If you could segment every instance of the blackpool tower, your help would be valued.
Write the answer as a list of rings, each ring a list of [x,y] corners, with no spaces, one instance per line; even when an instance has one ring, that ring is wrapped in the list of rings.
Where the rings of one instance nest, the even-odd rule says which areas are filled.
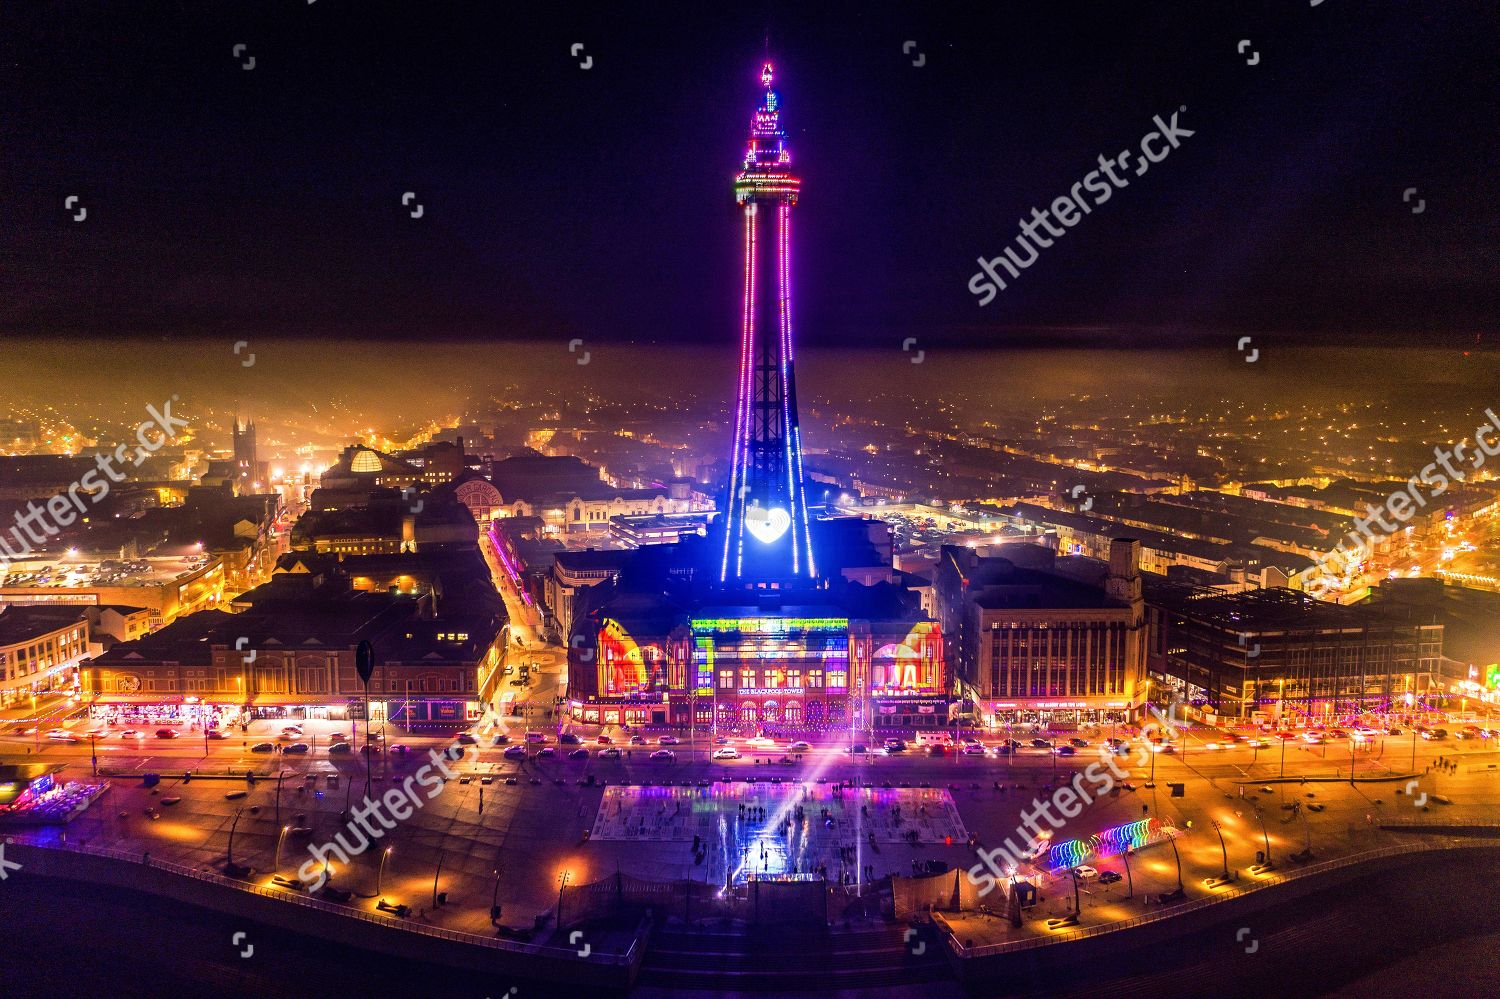
[[[791,213],[797,203],[800,180],[792,173],[790,153],[780,119],[780,97],[772,88],[773,68],[768,61],[761,70],[762,99],[752,121],[744,164],[733,185],[744,224],[744,270],[739,369],[732,469],[723,521],[724,533],[719,579],[724,584],[766,587],[808,585],[816,576],[803,483],[802,454],[795,388],[791,283]]]

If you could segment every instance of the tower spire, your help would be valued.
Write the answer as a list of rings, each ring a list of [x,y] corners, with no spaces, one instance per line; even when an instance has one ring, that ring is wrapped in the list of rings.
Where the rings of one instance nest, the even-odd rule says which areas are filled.
[[[735,181],[735,197],[743,212],[745,269],[742,307],[741,354],[733,461],[725,514],[720,580],[748,585],[779,586],[816,579],[803,482],[802,450],[796,400],[792,334],[790,220],[800,189],[800,180],[790,171],[791,156],[780,120],[780,97],[773,88],[774,68],[768,58],[761,67],[762,100],[752,119],[743,166]]]

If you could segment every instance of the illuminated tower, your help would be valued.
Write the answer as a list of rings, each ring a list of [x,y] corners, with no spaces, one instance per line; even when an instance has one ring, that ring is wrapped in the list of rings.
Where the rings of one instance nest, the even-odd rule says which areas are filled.
[[[772,65],[766,62],[760,75],[764,96],[753,118],[743,169],[735,179],[735,197],[744,214],[744,284],[733,464],[726,507],[720,582],[756,586],[783,586],[809,582],[816,577],[803,484],[801,444],[796,402],[792,336],[790,223],[800,184],[790,169],[790,154],[780,120],[779,96],[772,88]]]

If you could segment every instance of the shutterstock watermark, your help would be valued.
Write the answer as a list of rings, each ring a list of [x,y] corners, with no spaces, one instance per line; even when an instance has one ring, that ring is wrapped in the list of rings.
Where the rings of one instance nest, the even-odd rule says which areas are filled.
[[[352,808],[344,831],[335,834],[330,842],[308,848],[312,858],[298,867],[297,876],[307,887],[310,893],[319,891],[328,881],[327,867],[331,856],[346,866],[399,824],[443,793],[447,780],[457,776],[449,766],[463,756],[463,745],[458,738],[440,752],[436,749],[429,750],[430,762],[421,766],[398,786],[391,788],[378,798],[364,798],[362,804]],[[477,742],[507,730],[502,718],[487,707],[484,715],[468,732]]]
[[[968,869],[967,875],[982,897],[994,889],[998,883],[1016,874],[1024,864],[1031,862],[1051,842],[1051,833],[1062,829],[1068,819],[1078,818],[1084,808],[1113,791],[1118,782],[1128,778],[1129,772],[1121,766],[1115,746],[1107,744],[1099,749],[1100,759],[1076,774],[1071,782],[1054,790],[1048,799],[1034,798],[1029,808],[1022,809],[1020,825],[1012,837],[1006,837],[999,846],[975,851],[981,862]],[[1177,702],[1173,701],[1164,715],[1153,706],[1148,709],[1154,717],[1142,725],[1138,738],[1136,766],[1145,766],[1154,750],[1153,736],[1159,733],[1169,739],[1177,733]],[[1049,829],[1044,829],[1040,820],[1044,820]]]
[[[1418,512],[1444,493],[1454,481],[1463,482],[1467,473],[1454,465],[1455,460],[1462,461],[1465,450],[1470,452],[1468,469],[1479,470],[1489,457],[1500,455],[1500,440],[1490,439],[1500,436],[1500,417],[1489,407],[1483,413],[1489,419],[1475,430],[1471,437],[1458,442],[1450,449],[1441,445],[1433,447],[1434,460],[1407,480],[1405,489],[1393,491],[1382,506],[1367,505],[1365,517],[1356,517],[1354,527],[1336,549],[1324,555],[1315,567],[1303,571],[1304,591],[1315,597],[1322,597],[1331,589],[1335,578],[1346,575],[1372,551],[1377,535],[1371,524],[1378,527],[1383,536],[1393,535]]]
[[[1099,168],[1072,185],[1069,194],[1055,198],[1048,209],[1031,208],[1031,218],[1018,221],[1022,233],[1013,241],[1026,254],[1025,259],[1014,248],[1006,247],[1001,255],[990,259],[978,258],[980,271],[971,277],[968,288],[978,299],[981,307],[989,304],[1008,284],[998,268],[1003,268],[1012,280],[1019,278],[1021,270],[1028,268],[1039,258],[1038,249],[1048,248],[1096,207],[1108,201],[1115,191],[1128,186],[1130,149],[1126,148],[1113,157],[1098,156]],[[1166,122],[1158,115],[1152,117],[1157,129],[1146,134],[1139,143],[1141,155],[1133,176],[1143,176],[1152,164],[1159,163],[1180,145],[1180,140],[1196,134],[1178,125],[1178,114],[1187,111],[1185,105]],[[1053,217],[1065,228],[1060,228],[1052,222]],[[1036,231],[1039,227],[1045,230],[1046,236]],[[1084,197],[1086,191],[1094,197]]]
[[[96,453],[95,459],[96,468],[88,471],[62,492],[51,497],[44,506],[30,500],[24,512],[18,511],[14,514],[15,526],[0,535],[0,570],[13,561],[31,557],[35,545],[43,545],[51,538],[70,526],[94,504],[99,503],[109,494],[112,484],[124,481],[127,475],[114,467],[127,464],[131,445],[121,444],[111,453]],[[150,418],[137,426],[133,467],[138,467],[152,454],[177,437],[179,429],[186,427],[188,421],[172,416],[171,409],[175,396],[158,410],[154,405],[146,407]]]

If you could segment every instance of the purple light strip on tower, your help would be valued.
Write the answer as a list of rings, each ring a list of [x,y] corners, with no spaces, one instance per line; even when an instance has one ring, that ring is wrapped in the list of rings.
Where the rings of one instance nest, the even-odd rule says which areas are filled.
[[[736,562],[737,575],[740,571],[743,542],[743,518],[744,498],[742,494],[743,464],[742,449],[749,431],[748,422],[749,392],[751,383],[752,337],[751,305],[753,298],[753,267],[755,206],[753,202],[745,206],[745,287],[742,304],[742,342],[731,485],[725,531],[725,542],[720,581],[726,581],[731,537],[736,520],[741,526],[738,532],[739,546]]]
[[[801,519],[797,502],[797,492],[794,480],[793,433],[790,409],[788,367],[791,346],[788,255],[789,243],[789,205],[783,201],[778,205],[779,281],[779,298],[782,353],[780,369],[785,463],[792,530],[791,545],[793,557],[793,575],[800,574],[800,556],[798,544],[798,524]]]

